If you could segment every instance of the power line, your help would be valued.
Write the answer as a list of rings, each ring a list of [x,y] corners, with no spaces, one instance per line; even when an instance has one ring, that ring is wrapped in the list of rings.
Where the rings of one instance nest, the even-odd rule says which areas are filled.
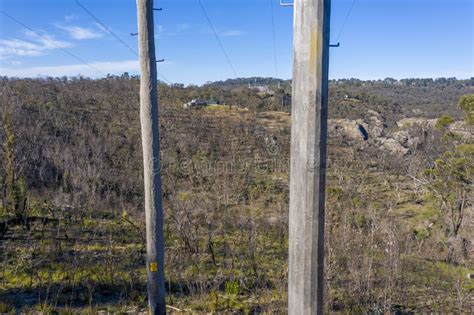
[[[338,42],[346,25],[346,24],[348,21],[354,8],[357,1],[358,0],[353,0],[350,8],[340,29],[338,33],[338,35],[335,42]]]
[[[225,50],[221,41],[204,7],[201,1],[202,0],[198,0],[198,2],[205,17],[216,39],[221,50],[225,57],[227,62],[232,70],[233,73],[235,77],[238,77],[233,65],[231,62],[229,57]]]
[[[277,58],[276,39],[275,30],[274,13],[273,4],[273,0],[268,0],[270,1],[271,11],[271,18],[272,28],[273,42],[274,58],[275,76],[277,79],[278,75]]]
[[[96,16],[89,10],[77,0],[73,1],[85,12],[90,16],[109,33],[133,54],[138,57],[140,57],[139,56],[136,50],[131,47],[116,34],[104,23]],[[164,75],[157,71],[157,75],[161,77],[163,80],[169,84],[171,84],[171,83]]]
[[[37,36],[40,37],[55,47],[61,50],[65,53],[74,58],[80,62],[86,65],[95,71],[99,72],[100,73],[105,76],[106,76],[106,74],[100,70],[85,61],[81,58],[69,51],[57,44],[46,36],[42,35],[35,31],[33,29],[14,17],[3,11],[0,11],[3,14],[18,24],[27,29]]]
[[[138,57],[138,53],[117,35],[106,25],[99,19],[89,10],[77,0],[74,0],[77,5],[89,15],[100,25],[123,45],[127,48],[135,55]]]

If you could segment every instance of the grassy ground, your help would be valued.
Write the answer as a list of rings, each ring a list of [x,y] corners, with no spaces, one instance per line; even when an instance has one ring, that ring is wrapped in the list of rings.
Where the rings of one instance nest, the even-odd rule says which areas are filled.
[[[474,273],[473,262],[462,264],[446,263],[443,258],[446,248],[440,231],[429,227],[437,215],[430,198],[407,177],[367,166],[373,161],[348,159],[355,149],[332,143],[330,147],[330,165],[328,174],[327,223],[327,301],[325,306],[328,313],[378,313],[398,310],[418,312],[457,313],[474,311],[474,282],[465,278],[468,272]],[[246,176],[226,173],[209,174],[192,171],[184,173],[168,167],[163,170],[165,202],[165,265],[167,301],[169,313],[181,311],[192,313],[286,313],[287,258],[288,242],[287,228],[288,168],[271,168],[250,172]],[[27,229],[22,226],[13,227],[0,242],[0,313],[16,313],[22,311],[53,313],[137,312],[146,310],[146,293],[144,233],[143,214],[125,210],[95,209],[62,209],[40,205],[39,199],[29,201],[33,210],[31,215],[50,218],[47,224],[37,220]],[[215,155],[217,160],[254,156],[282,160],[288,157],[288,148],[290,116],[286,113],[265,112],[254,115],[217,105],[199,113],[210,117],[210,124],[220,131],[204,138],[218,149],[206,153],[190,151],[193,159]],[[197,131],[194,126],[174,133],[194,144]],[[269,139],[276,139],[277,151],[263,146],[260,151],[253,147]],[[237,197],[235,203],[221,197],[219,192],[231,190]],[[164,148],[164,156],[175,154],[177,139],[171,139],[172,145]],[[185,119],[194,119],[195,111],[183,111]]]

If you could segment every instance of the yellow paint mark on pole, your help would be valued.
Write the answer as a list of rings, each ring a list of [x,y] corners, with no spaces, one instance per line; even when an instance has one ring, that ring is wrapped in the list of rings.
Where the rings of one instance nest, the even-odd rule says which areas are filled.
[[[149,267],[150,272],[157,272],[158,270],[158,264],[155,262],[150,262]]]

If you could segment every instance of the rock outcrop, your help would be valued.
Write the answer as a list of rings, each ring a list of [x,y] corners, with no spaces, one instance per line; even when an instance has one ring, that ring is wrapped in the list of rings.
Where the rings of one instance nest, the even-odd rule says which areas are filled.
[[[371,110],[370,109],[367,113],[371,115],[368,120],[368,130],[370,137],[375,138],[382,137],[387,126],[386,125],[385,118],[379,113],[375,111]]]
[[[400,130],[402,131],[392,132],[391,137],[402,145],[408,148],[415,147],[420,144],[422,142],[419,136],[412,136],[408,130]]]
[[[463,138],[472,139],[474,138],[474,126],[469,125],[464,121],[456,121],[448,126],[449,131],[450,131],[463,137]]]
[[[380,141],[381,148],[394,154],[400,156],[404,156],[408,154],[410,150],[404,146],[394,138],[379,138],[378,141]]]
[[[369,109],[368,114],[371,116],[365,121],[361,119],[356,120],[342,119],[329,119],[329,135],[333,137],[343,137],[349,140],[360,141],[365,141],[383,136],[386,126],[385,122],[385,118],[377,112]]]
[[[367,130],[368,125],[361,120],[337,119],[330,119],[328,125],[328,131],[330,137],[342,137],[351,140],[360,141],[364,141],[368,140],[369,134]]]
[[[406,129],[412,127],[420,127],[424,130],[436,128],[437,119],[415,118],[405,118],[400,120],[396,123],[399,129]],[[455,121],[447,126],[448,130],[463,137],[471,139],[474,137],[474,126],[470,126],[464,121]]]
[[[434,128],[436,124],[437,120],[437,119],[416,118],[404,118],[396,122],[398,128],[403,128],[401,129],[408,128],[413,126],[417,126],[429,128]]]
[[[406,118],[399,120],[396,124],[399,130],[398,131],[388,132],[384,117],[379,113],[372,110],[368,110],[369,118],[365,120],[360,119],[356,120],[342,119],[330,119],[328,129],[330,138],[342,138],[349,141],[358,142],[367,142],[367,145],[372,145],[398,156],[404,156],[423,142],[423,134],[419,134],[420,130],[425,131],[435,128],[437,119],[415,118]],[[465,138],[474,139],[474,128],[468,125],[463,121],[458,121],[451,124],[447,127],[448,130]]]

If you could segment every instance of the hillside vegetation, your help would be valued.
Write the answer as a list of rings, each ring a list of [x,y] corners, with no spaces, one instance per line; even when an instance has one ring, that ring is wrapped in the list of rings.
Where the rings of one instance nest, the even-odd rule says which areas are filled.
[[[325,309],[327,313],[367,313],[400,312],[471,313],[474,309],[474,281],[467,278],[467,273],[474,273],[474,217],[472,186],[474,163],[474,151],[471,101],[474,97],[474,81],[450,79],[387,81],[344,80],[331,83],[330,130],[327,194]],[[146,309],[146,292],[144,222],[138,79],[125,75],[97,80],[80,78],[28,80],[2,79],[0,83],[0,161],[0,267],[0,313],[25,311],[60,312],[138,312]],[[252,79],[207,84],[201,87],[159,84],[164,214],[166,301],[172,313],[178,309],[188,312],[286,313],[288,233],[288,186],[291,94],[289,82],[264,79],[273,92],[265,95],[248,84]],[[226,105],[200,109],[183,109],[181,104],[198,97],[219,100]]]

